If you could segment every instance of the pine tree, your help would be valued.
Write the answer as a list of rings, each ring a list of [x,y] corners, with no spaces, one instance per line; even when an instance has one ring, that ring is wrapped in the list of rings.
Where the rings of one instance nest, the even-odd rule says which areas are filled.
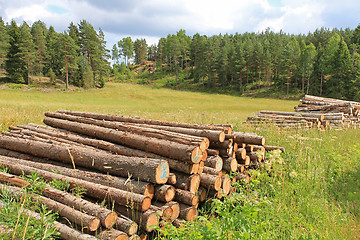
[[[65,32],[66,33],[63,33],[59,39],[59,47],[60,55],[62,56],[64,69],[65,73],[65,77],[66,89],[68,89],[69,85],[69,72],[73,70],[73,72],[77,70],[77,54],[78,46],[76,45],[74,40]]]
[[[125,63],[127,67],[128,65],[128,61],[133,57],[134,51],[134,44],[131,38],[132,37],[128,37],[124,38],[117,43],[120,55],[124,57]]]
[[[10,44],[9,42],[10,38],[8,33],[6,30],[5,25],[1,17],[0,18],[0,72],[4,67],[5,58],[9,50]]]
[[[36,54],[35,49],[35,44],[34,44],[30,30],[30,28],[26,22],[25,22],[21,25],[20,30],[19,50],[18,57],[19,55],[19,60],[23,61],[26,65],[26,70],[23,76],[25,80],[26,78],[27,84],[31,84],[30,75],[33,69],[35,54]]]
[[[12,20],[9,26],[8,27],[8,33],[10,37],[10,47],[6,57],[5,68],[6,71],[11,81],[17,83],[23,83],[24,81],[24,73],[26,69],[26,66],[24,62],[20,58],[19,41],[20,43],[20,30],[15,20]]]
[[[37,63],[35,67],[37,68],[37,71],[40,77],[43,73],[43,70],[44,64],[46,60],[47,48],[46,43],[47,29],[45,23],[41,22],[42,21],[38,21],[33,24],[31,28],[31,32],[34,44],[35,44],[36,52],[35,58]]]

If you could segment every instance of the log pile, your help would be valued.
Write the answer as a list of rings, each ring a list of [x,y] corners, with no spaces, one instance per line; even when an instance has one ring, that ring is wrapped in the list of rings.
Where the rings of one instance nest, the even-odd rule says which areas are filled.
[[[80,186],[86,190],[84,199],[75,197],[69,193],[57,190],[47,185],[40,195],[31,197],[56,211],[76,228],[91,235],[102,239],[137,239],[137,234],[151,232],[156,227],[171,223],[179,227],[183,220],[190,221],[195,219],[199,204],[213,197],[220,198],[228,196],[235,189],[231,186],[233,181],[249,182],[251,169],[260,167],[264,162],[266,152],[278,149],[285,151],[282,147],[265,145],[265,137],[253,133],[233,132],[232,125],[204,125],[163,121],[103,114],[59,110],[55,112],[46,112],[43,122],[47,125],[30,124],[10,127],[11,131],[3,132],[0,138],[0,164],[8,169],[9,175],[0,174],[0,182],[20,187],[29,185],[20,179],[23,174],[28,175],[35,171],[47,182],[55,180],[67,181],[72,189]],[[20,196],[25,193],[18,189],[13,190],[14,194]],[[96,202],[107,202],[107,207],[100,207]],[[231,179],[229,172],[238,172],[237,176]]]
[[[301,103],[295,107],[295,111],[301,113],[306,112],[313,113],[317,113],[324,114],[323,126],[328,127],[358,127],[360,122],[359,115],[360,117],[360,104],[359,102],[340,100],[341,99],[327,98],[308,95],[305,95],[300,101]]]
[[[313,128],[326,129],[331,128],[358,127],[360,122],[360,103],[335,99],[311,96],[312,95],[305,95],[305,97],[299,100],[301,103],[297,106],[295,106],[295,112],[269,111],[261,111],[253,116],[248,117],[245,123],[254,126],[260,126],[268,124],[272,124],[280,128],[284,128],[299,129],[297,128],[306,129]]]

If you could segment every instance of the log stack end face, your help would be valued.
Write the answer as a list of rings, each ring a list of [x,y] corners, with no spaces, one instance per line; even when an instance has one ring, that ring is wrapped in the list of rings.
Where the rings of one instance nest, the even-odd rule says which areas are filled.
[[[198,147],[197,147],[193,149],[191,153],[191,162],[195,163],[199,163],[202,159],[202,152],[200,148]]]
[[[167,181],[169,177],[170,171],[169,164],[166,160],[162,160],[156,170],[156,180],[158,184],[165,184]]]

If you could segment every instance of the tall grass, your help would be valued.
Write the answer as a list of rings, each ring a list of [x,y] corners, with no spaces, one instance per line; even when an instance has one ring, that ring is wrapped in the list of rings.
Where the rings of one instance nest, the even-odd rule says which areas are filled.
[[[174,121],[181,121],[203,123],[232,123],[236,124],[244,121],[246,117],[262,109],[281,110],[291,110],[296,102],[292,101],[274,100],[246,98],[233,97],[219,94],[210,95],[208,94],[152,88],[133,84],[124,84],[108,83],[104,89],[68,92],[64,91],[44,91],[32,89],[0,89],[0,131],[6,129],[10,125],[24,124],[30,122],[41,123],[45,111],[54,111],[58,109],[66,109],[137,116]]]
[[[214,94],[205,94],[154,88],[136,85],[112,83],[103,89],[96,90],[65,92],[67,91],[44,91],[32,89],[0,89],[0,131],[7,129],[9,125],[26,124],[30,122],[41,123],[45,111],[54,111],[58,109],[65,109],[137,116],[164,120],[203,123],[232,123],[238,131],[243,130],[255,132],[266,136],[268,144],[285,146],[286,151],[280,158],[274,155],[272,159],[274,163],[272,171],[260,170],[254,172],[254,181],[249,184],[238,186],[239,192],[224,200],[214,202],[204,209],[202,215],[194,222],[184,229],[166,228],[157,237],[161,239],[357,239],[360,235],[360,140],[360,131],[356,129],[347,129],[340,131],[324,131],[312,130],[308,131],[280,130],[270,126],[255,129],[244,127],[241,123],[250,115],[263,109],[272,110],[292,111],[297,102],[291,101],[245,98]]]

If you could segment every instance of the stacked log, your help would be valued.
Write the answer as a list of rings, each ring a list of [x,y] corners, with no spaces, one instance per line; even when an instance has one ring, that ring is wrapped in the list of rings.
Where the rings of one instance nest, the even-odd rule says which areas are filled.
[[[67,215],[63,215],[77,226],[79,222],[86,223],[94,236],[96,222],[103,228],[97,235],[106,239],[112,236],[125,237],[153,231],[155,227],[168,221],[179,227],[182,220],[190,221],[196,219],[198,205],[212,197],[227,197],[232,191],[232,181],[236,180],[249,179],[249,171],[260,166],[264,160],[266,152],[280,147],[265,146],[265,137],[250,133],[233,132],[232,125],[204,125],[163,121],[103,114],[68,111],[45,112],[44,125],[31,124],[10,127],[11,131],[2,133],[0,137],[0,164],[8,169],[11,176],[0,175],[0,181],[25,186],[23,182],[12,180],[36,171],[47,183],[56,180],[68,181],[71,188],[81,186],[86,190],[85,197],[91,201],[84,202],[80,199],[76,199],[68,193],[47,187],[40,196],[35,197],[43,202],[50,202],[46,198],[51,198],[55,210],[65,209],[65,204],[73,211],[80,211],[73,216],[82,216],[84,212],[95,217],[95,223],[90,224],[92,219],[83,217],[72,218]],[[94,203],[105,201],[110,208],[99,207]],[[228,178],[231,172],[238,172],[238,176],[233,179]]]
[[[295,112],[271,111],[261,111],[253,116],[248,117],[245,123],[254,126],[261,126],[271,124],[280,128],[301,129],[317,128],[322,129],[336,127],[358,127],[360,122],[360,102],[347,101],[336,99],[319,97],[308,95],[299,100],[301,103],[297,106],[295,106]]]
[[[317,113],[324,114],[323,125],[325,127],[358,127],[360,122],[359,115],[360,117],[360,104],[359,102],[340,100],[341,99],[327,98],[308,95],[305,95],[300,101],[301,103],[294,108],[296,112],[301,112]]]

